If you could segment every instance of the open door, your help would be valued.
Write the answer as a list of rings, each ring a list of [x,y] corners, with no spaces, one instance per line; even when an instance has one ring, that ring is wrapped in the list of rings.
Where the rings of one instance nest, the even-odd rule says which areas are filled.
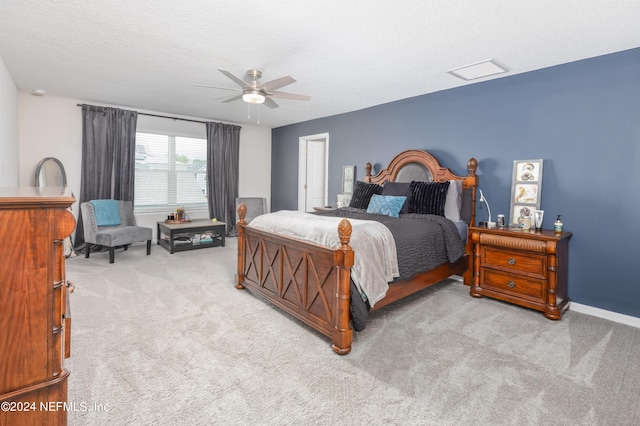
[[[321,207],[327,205],[328,195],[328,156],[329,134],[321,134],[319,135],[307,136],[299,139],[299,175],[298,210],[310,212],[315,207]]]

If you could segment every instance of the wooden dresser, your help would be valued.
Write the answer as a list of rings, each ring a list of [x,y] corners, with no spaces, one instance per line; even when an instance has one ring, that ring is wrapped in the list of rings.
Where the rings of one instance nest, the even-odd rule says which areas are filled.
[[[567,290],[568,268],[568,243],[572,234],[568,232],[557,234],[550,230],[531,231],[523,231],[519,229],[501,228],[471,227],[471,236],[474,247],[473,272],[473,283],[470,289],[470,294],[475,297],[487,296],[541,311],[548,319],[560,320],[563,312],[567,309],[570,301]]]
[[[0,188],[0,258],[0,379],[0,425],[67,425],[67,380],[69,373],[64,367],[64,359],[70,355],[70,319],[67,313],[68,285],[65,274],[64,240],[73,232],[76,223],[74,216],[68,209],[75,200],[69,189],[34,188]]]

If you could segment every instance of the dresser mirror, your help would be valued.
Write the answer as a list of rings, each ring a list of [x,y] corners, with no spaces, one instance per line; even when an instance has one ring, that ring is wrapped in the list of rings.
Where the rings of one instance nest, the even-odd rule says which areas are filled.
[[[67,185],[66,173],[63,165],[59,160],[53,157],[46,157],[39,162],[36,168],[35,177],[35,188],[65,188]],[[64,239],[64,253],[65,257],[75,256],[71,236]]]
[[[35,175],[35,187],[67,187],[67,182],[64,167],[60,161],[53,157],[46,157],[37,164]]]

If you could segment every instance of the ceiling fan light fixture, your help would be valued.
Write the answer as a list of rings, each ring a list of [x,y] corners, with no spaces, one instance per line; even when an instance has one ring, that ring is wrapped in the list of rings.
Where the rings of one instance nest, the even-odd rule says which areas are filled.
[[[245,90],[243,93],[242,98],[244,102],[252,104],[261,104],[265,102],[265,97],[260,91],[256,90]]]

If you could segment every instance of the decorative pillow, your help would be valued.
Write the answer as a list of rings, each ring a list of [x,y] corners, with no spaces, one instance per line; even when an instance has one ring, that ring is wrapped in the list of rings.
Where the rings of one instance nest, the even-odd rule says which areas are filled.
[[[450,184],[449,181],[441,182],[421,182],[413,181],[410,186],[412,193],[412,197],[410,201],[409,213],[428,214],[432,214],[444,216],[444,210],[448,188]]]
[[[405,196],[406,200],[402,207],[400,214],[409,213],[409,206],[411,194],[410,182],[392,182],[388,181],[385,182],[382,190],[381,195],[400,196]]]
[[[121,225],[121,220],[119,212],[119,204],[117,200],[107,199],[101,199],[99,200],[91,200],[90,202],[93,206],[95,220],[97,226],[114,226]]]
[[[392,217],[398,217],[401,209],[407,198],[406,196],[389,196],[373,194],[367,209],[367,213],[371,213],[385,215]]]
[[[445,205],[444,210],[444,216],[448,219],[454,221],[459,221],[461,218],[460,213],[462,205],[462,180],[450,180],[449,182],[450,184],[447,193]]]
[[[351,200],[349,206],[350,207],[362,209],[367,209],[372,195],[376,194],[380,194],[382,190],[382,186],[374,183],[366,183],[361,181],[357,181],[355,185]]]

